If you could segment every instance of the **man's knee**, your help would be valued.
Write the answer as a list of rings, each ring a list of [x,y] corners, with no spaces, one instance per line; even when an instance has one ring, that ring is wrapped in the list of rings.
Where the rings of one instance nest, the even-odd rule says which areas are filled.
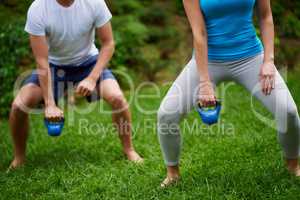
[[[115,94],[108,97],[108,102],[112,107],[114,109],[126,109],[128,108],[128,104],[123,94]]]
[[[31,109],[35,107],[35,103],[34,99],[30,98],[25,99],[19,96],[17,97],[16,97],[11,105],[11,111],[14,112],[29,113]]]
[[[14,113],[26,113],[26,108],[25,108],[26,106],[22,104],[22,102],[16,99],[15,99],[11,105],[11,112]]]

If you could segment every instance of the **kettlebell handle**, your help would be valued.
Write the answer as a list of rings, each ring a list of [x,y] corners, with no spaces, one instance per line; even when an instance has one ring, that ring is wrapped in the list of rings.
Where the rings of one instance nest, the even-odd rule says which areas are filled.
[[[221,101],[220,100],[216,100],[216,104],[213,106],[216,108],[220,106],[221,106]],[[202,104],[198,103],[198,107],[202,110],[204,107],[200,105]]]
[[[66,121],[65,120],[63,116],[59,121],[49,121],[48,119],[44,118],[44,121],[49,124],[53,123],[52,124],[58,123],[62,123]]]

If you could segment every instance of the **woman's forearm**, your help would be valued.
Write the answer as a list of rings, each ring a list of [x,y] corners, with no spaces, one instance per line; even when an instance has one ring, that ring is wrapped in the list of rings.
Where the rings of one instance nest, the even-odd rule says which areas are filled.
[[[206,82],[206,81],[210,82],[210,79],[208,69],[208,61],[207,44],[206,39],[203,37],[202,39],[197,41],[196,38],[194,41],[195,57],[198,69],[199,76],[200,80],[200,82]]]
[[[274,25],[273,21],[272,12],[270,6],[264,2],[265,3],[260,3],[260,17],[259,15],[260,20],[260,24],[261,36],[264,48],[264,62],[274,61],[274,39],[275,35],[274,30]]]

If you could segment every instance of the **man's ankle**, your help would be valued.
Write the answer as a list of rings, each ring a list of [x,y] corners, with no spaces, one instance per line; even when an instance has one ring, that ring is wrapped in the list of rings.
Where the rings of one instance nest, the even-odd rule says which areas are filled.
[[[294,170],[299,168],[298,159],[287,159],[286,162],[286,164],[289,170]]]

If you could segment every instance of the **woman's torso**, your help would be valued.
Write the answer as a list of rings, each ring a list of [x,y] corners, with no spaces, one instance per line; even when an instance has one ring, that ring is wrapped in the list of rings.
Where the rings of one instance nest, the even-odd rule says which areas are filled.
[[[263,51],[263,48],[261,42],[257,36],[253,23],[253,13],[256,0],[200,0],[201,9],[204,15],[208,37],[208,50],[209,60],[235,60],[247,57],[255,56]]]

